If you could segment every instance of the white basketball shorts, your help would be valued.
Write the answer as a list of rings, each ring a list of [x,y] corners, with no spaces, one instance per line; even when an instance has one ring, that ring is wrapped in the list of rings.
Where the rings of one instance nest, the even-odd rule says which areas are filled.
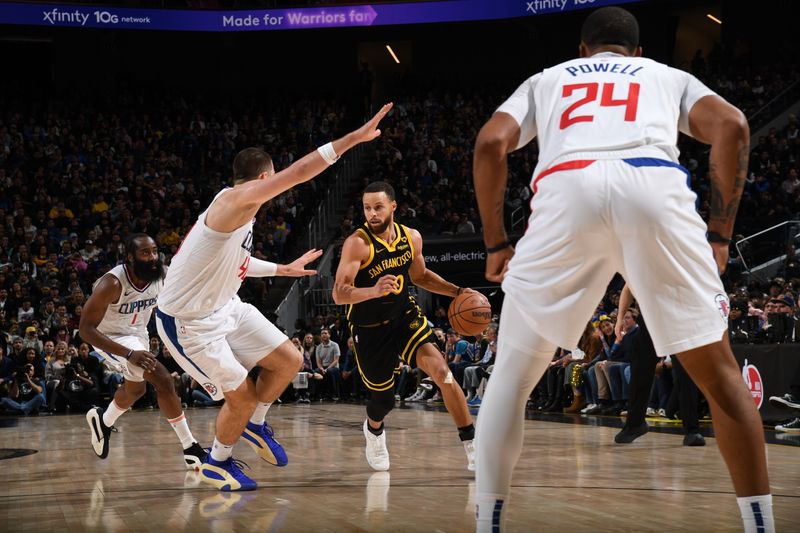
[[[696,196],[687,185],[687,171],[671,161],[634,152],[573,154],[537,175],[533,183],[532,212],[525,235],[519,241],[502,286],[507,298],[514,299],[538,334],[562,348],[574,348],[614,274],[618,272],[625,278],[638,302],[653,339],[658,356],[670,355],[719,341],[727,327],[728,299],[719,277],[712,250],[706,239],[706,226],[695,210]]]
[[[248,373],[262,359],[288,340],[287,336],[271,323],[252,305],[243,302],[236,296],[224,306],[205,318],[185,320],[167,314],[158,309],[156,321],[159,334],[180,366],[206,390],[214,400],[223,399],[225,392],[237,389],[246,378]]]
[[[95,351],[102,356],[113,369],[122,374],[127,381],[138,382],[144,381],[144,369],[128,361],[123,357],[106,352],[96,348]],[[112,340],[129,349],[137,351],[142,350],[149,350],[149,339],[135,336],[106,335]]]

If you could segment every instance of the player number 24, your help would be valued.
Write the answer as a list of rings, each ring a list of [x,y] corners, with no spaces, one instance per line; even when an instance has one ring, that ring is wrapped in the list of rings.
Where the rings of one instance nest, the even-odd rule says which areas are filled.
[[[560,120],[560,129],[565,129],[574,124],[582,122],[593,122],[595,115],[572,115],[578,108],[596,100],[601,87],[599,83],[580,83],[562,86],[562,97],[567,98],[577,91],[585,91],[585,95],[570,105],[563,113]],[[624,121],[629,122],[635,121],[637,113],[640,87],[638,83],[629,83],[627,98],[614,100],[615,83],[603,83],[600,101],[600,106],[605,107],[623,106],[625,108]]]

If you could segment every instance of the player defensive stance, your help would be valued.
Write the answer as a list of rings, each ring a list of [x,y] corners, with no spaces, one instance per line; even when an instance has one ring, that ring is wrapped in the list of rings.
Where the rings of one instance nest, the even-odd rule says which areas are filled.
[[[284,276],[303,276],[316,273],[304,266],[321,255],[321,251],[310,251],[289,265],[278,265],[251,257],[254,217],[263,204],[294,186],[311,179],[336,161],[340,155],[360,143],[373,140],[379,135],[378,123],[392,107],[389,103],[361,128],[312,152],[276,174],[270,156],[258,148],[248,148],[238,153],[233,162],[233,187],[222,190],[197,220],[174,257],[158,301],[157,324],[160,335],[178,363],[216,399],[226,399],[217,418],[215,440],[206,462],[201,466],[200,475],[204,481],[224,491],[255,490],[257,483],[243,473],[238,462],[232,459],[232,448],[242,435],[261,458],[277,466],[287,465],[287,457],[265,420],[268,409],[284,390],[302,366],[302,356],[286,336],[253,306],[242,302],[236,295],[245,277]],[[257,366],[262,369],[256,383],[247,378],[248,371]]]
[[[407,288],[412,283],[432,292],[454,297],[464,291],[469,291],[446,281],[426,267],[422,251],[422,238],[419,232],[394,222],[393,216],[396,206],[394,188],[385,182],[373,182],[366,187],[363,196],[363,205],[366,222],[345,240],[332,297],[337,304],[348,304],[347,316],[353,340],[359,372],[370,393],[363,430],[366,440],[366,456],[369,464],[374,470],[385,471],[390,467],[383,420],[394,407],[394,383],[400,357],[407,364],[419,367],[430,376],[441,390],[446,407],[455,421],[468,458],[468,470],[474,470],[474,428],[462,390],[453,377],[444,358],[433,343],[433,334],[427,320]]]
[[[113,268],[96,282],[91,295],[84,307],[79,326],[81,338],[91,344],[109,363],[124,375],[125,380],[106,409],[94,408],[87,412],[86,419],[91,431],[92,445],[97,456],[104,459],[108,456],[111,427],[145,392],[145,381],[150,382],[156,390],[159,407],[180,439],[187,468],[199,468],[207,453],[195,440],[189,428],[169,372],[148,350],[149,342],[147,326],[163,283],[165,268],[159,257],[157,245],[150,236],[140,233],[129,237],[127,245],[127,262]]]

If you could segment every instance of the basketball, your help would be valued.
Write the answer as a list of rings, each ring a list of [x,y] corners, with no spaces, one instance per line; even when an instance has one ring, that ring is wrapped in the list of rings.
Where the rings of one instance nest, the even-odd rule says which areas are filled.
[[[485,327],[491,322],[492,312],[488,299],[483,294],[475,292],[464,292],[454,298],[449,307],[448,314],[448,319],[452,327],[460,334],[466,336],[473,336],[484,331]]]

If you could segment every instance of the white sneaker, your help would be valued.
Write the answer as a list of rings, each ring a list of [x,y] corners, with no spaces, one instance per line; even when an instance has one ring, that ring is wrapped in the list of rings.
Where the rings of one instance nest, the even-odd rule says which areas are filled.
[[[386,433],[385,429],[378,437],[368,430],[368,422],[366,419],[363,426],[363,431],[366,441],[365,455],[369,464],[375,471],[385,471],[389,469],[390,465],[390,461],[388,451],[386,447]]]
[[[775,428],[776,431],[785,432],[800,432],[800,418],[796,418],[791,421],[781,425],[776,425]]]
[[[422,393],[421,389],[417,389],[414,393],[405,399],[406,402],[414,402],[418,401]]]
[[[657,411],[658,416],[666,418],[666,413],[665,409],[662,408]]]
[[[474,440],[468,440],[463,442],[463,445],[467,456],[468,462],[467,469],[470,471],[475,471],[475,455]]]
[[[658,415],[656,414],[658,414],[656,410],[650,407],[649,406],[646,410],[646,416],[653,417]]]
[[[580,411],[583,414],[587,413],[590,409],[592,409],[596,407],[596,404],[593,403],[588,405]]]
[[[433,403],[437,402],[442,401],[442,397],[440,391],[437,391],[432,398],[428,399],[426,403]]]

